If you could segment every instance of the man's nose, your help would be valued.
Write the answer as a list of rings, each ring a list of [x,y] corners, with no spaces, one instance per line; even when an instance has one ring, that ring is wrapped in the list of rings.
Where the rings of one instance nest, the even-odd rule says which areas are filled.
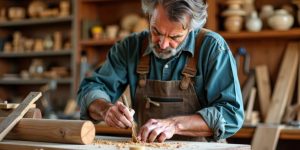
[[[159,45],[161,49],[165,49],[169,47],[169,42],[168,38],[164,37],[166,36],[161,36],[160,38]]]

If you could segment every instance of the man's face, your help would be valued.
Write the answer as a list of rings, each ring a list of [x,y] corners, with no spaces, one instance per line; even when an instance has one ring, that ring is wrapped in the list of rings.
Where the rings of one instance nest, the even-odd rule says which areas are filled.
[[[176,49],[184,40],[187,35],[189,31],[188,29],[184,29],[182,24],[179,22],[173,22],[169,20],[167,15],[165,11],[161,5],[158,5],[150,18],[150,25],[151,41],[150,45],[154,50],[154,52],[159,58],[166,59],[170,57],[175,55],[179,50]]]

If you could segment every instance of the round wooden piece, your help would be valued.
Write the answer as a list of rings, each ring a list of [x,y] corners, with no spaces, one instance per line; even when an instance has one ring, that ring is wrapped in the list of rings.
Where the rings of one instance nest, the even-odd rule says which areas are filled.
[[[144,150],[146,148],[143,146],[131,146],[130,145],[129,150]]]

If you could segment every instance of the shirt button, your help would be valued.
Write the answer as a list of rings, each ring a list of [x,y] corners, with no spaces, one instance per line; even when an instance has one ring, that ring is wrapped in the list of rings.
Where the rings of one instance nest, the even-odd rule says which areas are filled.
[[[165,64],[164,68],[168,68],[170,66],[166,65]]]

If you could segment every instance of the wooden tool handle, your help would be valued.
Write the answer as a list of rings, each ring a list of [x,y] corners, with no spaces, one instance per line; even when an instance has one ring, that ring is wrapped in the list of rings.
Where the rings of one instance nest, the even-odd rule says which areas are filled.
[[[95,129],[94,125],[91,121],[75,120],[60,120],[40,119],[36,119],[23,118],[19,122],[13,129],[6,137],[6,139],[26,140],[33,141],[53,142],[62,143],[87,144],[91,144],[95,137]],[[0,121],[4,120],[2,118]]]

